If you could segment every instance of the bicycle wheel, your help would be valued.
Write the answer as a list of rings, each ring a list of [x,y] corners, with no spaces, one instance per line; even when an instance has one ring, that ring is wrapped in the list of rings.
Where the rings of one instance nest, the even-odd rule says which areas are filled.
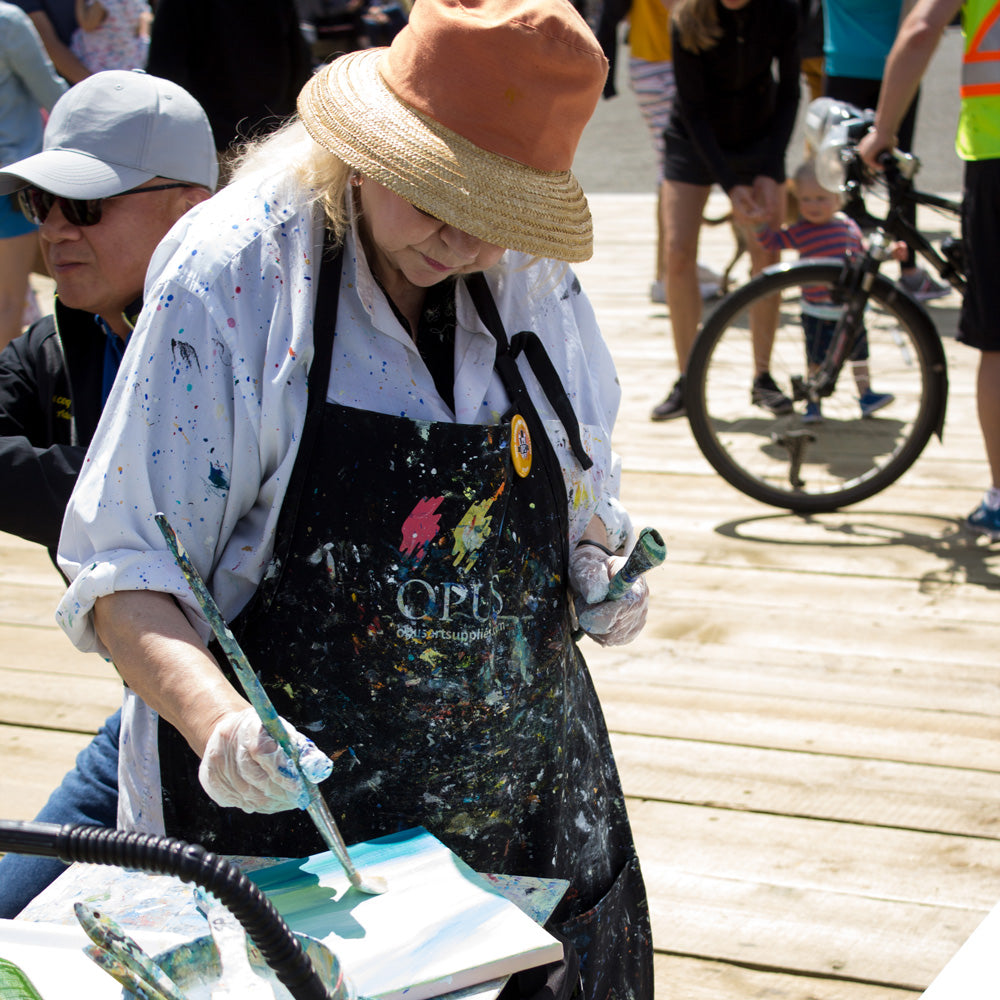
[[[947,394],[946,360],[936,329],[924,309],[880,275],[875,278],[865,316],[868,360],[845,362],[833,394],[821,400],[821,421],[807,420],[805,399],[797,399],[792,413],[776,417],[750,402],[754,355],[749,324],[749,309],[767,300],[777,306],[778,320],[769,369],[782,391],[794,397],[793,385],[807,373],[800,305],[804,286],[825,286],[837,302],[836,283],[843,270],[840,264],[805,261],[772,267],[723,300],[701,329],[692,351],[685,381],[685,400],[691,428],[702,453],[725,480],[741,492],[764,503],[804,513],[829,511],[866,499],[890,485],[916,461],[932,433],[942,433]],[[859,402],[866,364],[873,392],[892,395],[892,401],[865,417]]]

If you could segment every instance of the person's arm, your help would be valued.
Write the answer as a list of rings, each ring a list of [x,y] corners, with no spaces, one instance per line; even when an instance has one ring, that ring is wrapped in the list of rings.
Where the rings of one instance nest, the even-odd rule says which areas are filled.
[[[58,542],[64,511],[85,456],[84,447],[58,444],[39,447],[49,441],[46,417],[36,364],[40,363],[36,353],[30,349],[28,334],[11,343],[0,355],[0,484],[0,530],[16,535],[54,550]]]
[[[92,32],[101,27],[107,17],[107,11],[98,0],[75,0],[75,15],[78,26],[85,32]]]
[[[151,708],[179,730],[194,751],[201,757],[214,728],[225,714],[249,707],[248,702],[229,683],[180,608],[169,594],[150,591],[122,591],[98,599],[94,607],[94,622],[97,633],[126,684]]]
[[[767,175],[776,181],[784,178],[784,164],[786,152],[795,125],[801,90],[800,78],[801,66],[797,12],[793,5],[788,5],[788,15],[775,55],[778,73],[778,79],[775,97],[775,111],[769,134],[772,152],[767,168]]]
[[[12,35],[9,46],[9,56],[12,71],[22,82],[32,97],[40,107],[50,110],[55,102],[66,89],[66,83],[57,73],[30,18],[18,10],[21,16],[11,19],[6,28]]]
[[[129,688],[183,736],[200,759],[199,780],[207,793],[220,805],[239,808],[246,812],[274,813],[308,804],[306,787],[274,740],[267,734],[255,709],[227,680],[172,596],[151,591],[120,591],[98,599],[93,610],[96,630]],[[286,733],[299,752],[299,766],[315,783],[327,778],[332,770],[332,761],[285,720]]]
[[[756,239],[765,249],[772,250],[788,249],[793,247],[792,238],[788,230],[784,228],[776,229],[766,224],[761,224],[754,227],[753,231]]]
[[[942,34],[962,5],[962,0],[920,0],[903,23],[887,58],[874,125],[858,146],[859,153],[869,166],[876,168],[878,154],[895,146],[897,130],[918,88],[924,73],[936,49]]]
[[[61,75],[72,84],[77,82],[89,76],[90,72],[84,65],[59,38],[47,14],[41,11],[34,11],[29,15],[54,65]]]

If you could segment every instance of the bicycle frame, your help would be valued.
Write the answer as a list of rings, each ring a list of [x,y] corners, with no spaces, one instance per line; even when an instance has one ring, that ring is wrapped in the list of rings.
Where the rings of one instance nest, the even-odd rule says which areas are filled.
[[[864,333],[864,314],[869,298],[869,291],[882,263],[892,256],[890,238],[905,242],[931,264],[940,276],[961,293],[965,292],[966,278],[957,259],[946,257],[907,219],[905,213],[908,208],[922,205],[952,214],[957,218],[961,213],[960,203],[916,189],[893,158],[885,164],[885,179],[889,192],[889,208],[885,218],[877,225],[866,250],[847,256],[837,287],[841,309],[829,349],[818,371],[792,382],[794,399],[816,402],[833,394],[844,365]],[[851,179],[846,187],[860,195],[862,183]]]

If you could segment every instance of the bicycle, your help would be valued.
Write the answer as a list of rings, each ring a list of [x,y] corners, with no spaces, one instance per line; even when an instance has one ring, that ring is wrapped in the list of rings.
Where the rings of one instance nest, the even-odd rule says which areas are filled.
[[[723,299],[701,328],[689,357],[684,393],[689,423],[699,448],[716,471],[732,486],[760,502],[802,513],[826,512],[867,499],[894,483],[917,459],[933,434],[942,436],[948,391],[946,359],[937,329],[926,307],[878,272],[896,240],[904,240],[961,294],[966,286],[961,241],[947,236],[937,248],[903,216],[907,205],[928,206],[957,220],[961,204],[914,188],[918,159],[898,152],[885,154],[876,177],[861,163],[855,148],[875,114],[830,101],[817,154],[817,172],[824,187],[839,188],[859,203],[873,228],[865,249],[843,261],[819,258],[773,265]],[[777,417],[754,405],[748,388],[754,360],[748,311],[778,296],[778,321],[770,363],[771,374],[793,401],[792,411]],[[803,292],[808,288],[815,303],[815,290],[824,289],[830,298],[824,317],[836,322],[830,346],[817,372],[807,371],[801,315]],[[876,413],[862,415],[849,359],[866,354],[873,383],[894,400]],[[864,201],[864,190],[879,185],[887,191],[889,206],[883,219],[872,217]],[[822,423],[804,421],[806,405],[822,402]]]

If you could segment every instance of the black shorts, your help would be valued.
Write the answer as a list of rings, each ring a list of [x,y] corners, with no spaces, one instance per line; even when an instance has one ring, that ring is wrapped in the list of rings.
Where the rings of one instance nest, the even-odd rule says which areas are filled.
[[[665,178],[674,181],[708,187],[719,182],[688,136],[671,124],[664,130],[665,148]],[[766,168],[772,158],[773,144],[768,135],[737,149],[724,149],[723,153],[729,167],[737,178],[737,184],[751,185],[756,177],[766,174],[770,176]],[[779,183],[784,182],[785,178],[782,172],[782,176],[772,178]]]
[[[968,282],[959,322],[958,341],[983,351],[1000,351],[1000,283],[997,279],[996,263],[1000,261],[1000,158],[965,162],[965,186],[962,211],[962,232],[967,269]]]

